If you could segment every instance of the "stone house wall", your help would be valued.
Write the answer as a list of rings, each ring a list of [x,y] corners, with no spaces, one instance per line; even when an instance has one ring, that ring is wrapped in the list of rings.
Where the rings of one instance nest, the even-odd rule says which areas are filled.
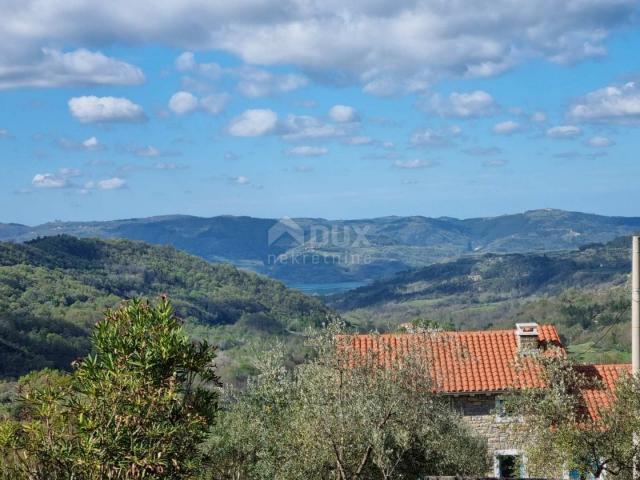
[[[493,394],[488,395],[480,394],[475,395],[451,396],[451,402],[453,407],[462,414],[465,420],[476,433],[487,439],[488,449],[492,470],[486,473],[490,476],[497,475],[495,461],[496,455],[507,454],[521,455],[518,445],[522,445],[517,430],[518,422],[505,418],[500,418],[496,411],[496,401],[497,395]]]

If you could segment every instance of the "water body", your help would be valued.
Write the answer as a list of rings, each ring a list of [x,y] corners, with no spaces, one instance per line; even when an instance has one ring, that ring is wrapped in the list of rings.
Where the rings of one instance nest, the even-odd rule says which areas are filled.
[[[336,283],[295,283],[287,284],[287,287],[298,290],[306,294],[313,295],[319,295],[321,296],[339,293],[366,285],[368,282],[340,282]]]

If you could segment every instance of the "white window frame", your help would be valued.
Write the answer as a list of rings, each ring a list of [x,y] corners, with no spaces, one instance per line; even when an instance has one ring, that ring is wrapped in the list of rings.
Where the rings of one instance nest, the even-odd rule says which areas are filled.
[[[506,449],[502,450],[495,450],[493,454],[494,464],[494,476],[499,479],[500,473],[500,468],[499,457],[504,456],[510,456],[519,457],[521,462],[520,474],[520,478],[527,478],[527,467],[526,469],[527,462],[526,455],[522,451],[515,449]]]

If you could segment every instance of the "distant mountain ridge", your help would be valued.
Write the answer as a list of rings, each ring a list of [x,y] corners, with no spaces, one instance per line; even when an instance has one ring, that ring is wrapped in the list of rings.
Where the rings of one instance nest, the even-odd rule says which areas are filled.
[[[571,249],[591,243],[606,242],[618,237],[640,231],[640,217],[614,217],[550,209],[494,217],[459,219],[448,217],[433,218],[417,216],[346,220],[329,220],[318,218],[296,218],[291,220],[302,236],[286,235],[270,243],[269,232],[279,220],[227,215],[208,218],[179,215],[95,222],[52,222],[32,227],[15,224],[0,224],[0,240],[21,242],[41,236],[68,234],[80,237],[121,238],[170,245],[210,261],[230,262],[239,267],[250,269],[289,282],[325,283],[344,281],[369,281],[404,270],[421,266],[471,253],[511,253],[538,252]],[[358,232],[363,232],[357,245],[344,240],[345,233],[357,238]],[[318,242],[318,231],[336,241]],[[311,259],[315,256],[321,260],[315,263]],[[325,261],[337,257],[337,262]]]

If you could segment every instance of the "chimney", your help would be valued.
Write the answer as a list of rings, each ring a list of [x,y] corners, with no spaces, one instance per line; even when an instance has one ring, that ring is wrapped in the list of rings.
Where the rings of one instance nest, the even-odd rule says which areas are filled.
[[[516,323],[516,332],[518,348],[521,353],[536,352],[539,348],[538,324],[534,322],[529,323]]]
[[[632,347],[632,373],[637,376],[640,371],[640,236],[636,235],[632,237],[632,323],[631,327]]]

